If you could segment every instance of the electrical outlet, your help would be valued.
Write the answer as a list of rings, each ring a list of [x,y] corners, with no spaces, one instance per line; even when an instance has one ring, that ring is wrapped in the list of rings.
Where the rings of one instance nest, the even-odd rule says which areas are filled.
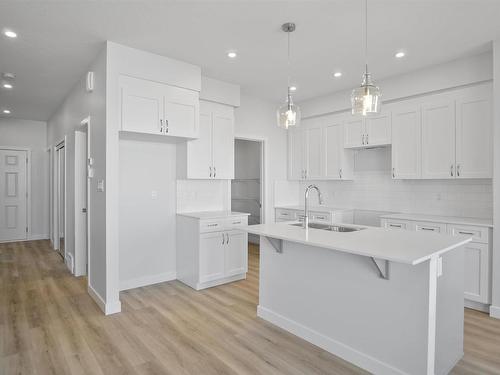
[[[104,180],[98,180],[97,185],[97,191],[100,192],[104,192]]]

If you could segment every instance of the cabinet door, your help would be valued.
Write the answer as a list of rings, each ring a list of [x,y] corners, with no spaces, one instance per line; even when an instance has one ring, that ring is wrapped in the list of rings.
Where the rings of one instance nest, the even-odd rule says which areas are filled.
[[[340,170],[342,166],[342,154],[344,145],[343,142],[343,126],[340,124],[335,124],[331,125],[326,125],[324,132],[324,148],[325,174],[327,179],[340,179]]]
[[[391,113],[381,113],[383,114],[370,116],[365,119],[366,135],[365,143],[370,146],[385,145],[391,144]]]
[[[202,234],[200,237],[199,270],[199,282],[201,283],[219,279],[224,277],[225,267],[225,249],[223,243],[225,243],[225,232],[215,232],[213,233]]]
[[[234,116],[233,109],[229,107],[225,108],[217,107],[212,113],[213,124],[212,133],[212,142],[213,164],[214,172],[213,177],[217,179],[234,179]]]
[[[213,174],[212,145],[212,114],[209,108],[205,108],[204,102],[200,106],[199,138],[187,142],[187,178],[200,179],[207,179],[212,178]]]
[[[162,85],[150,81],[126,77],[120,77],[121,95],[121,130],[141,133],[156,134],[162,134],[163,110],[163,100]]]
[[[197,138],[199,134],[199,93],[191,90],[165,85],[164,88],[164,118],[166,122],[165,131],[167,135],[195,138]]]
[[[464,246],[465,281],[464,279],[464,297],[469,300],[487,304],[490,303],[489,286],[489,281],[490,277],[489,272],[489,249],[487,244],[473,243],[469,243]]]
[[[345,148],[362,147],[366,128],[365,127],[364,119],[362,118],[353,117],[345,121],[345,125],[344,136],[345,134],[344,146]]]
[[[248,272],[247,271],[248,247],[247,232],[235,231],[227,232],[227,242],[224,246],[225,256],[225,276],[228,277]]]
[[[415,179],[420,178],[421,174],[421,113],[417,105],[413,106],[396,108],[392,113],[392,177],[398,179]]]
[[[288,180],[300,180],[304,178],[304,168],[305,149],[304,130],[293,130],[288,132]]]
[[[325,176],[322,171],[323,158],[322,135],[322,127],[314,127],[306,130],[306,136],[307,148],[306,146],[305,175],[306,179],[312,179],[310,180],[319,179]]]
[[[493,158],[492,151],[492,117],[491,92],[477,95],[471,95],[467,98],[463,98],[456,101],[456,157],[457,177],[462,178],[492,178],[492,162]]]
[[[422,177],[430,179],[439,179],[454,178],[456,173],[455,170],[455,106],[454,101],[446,101],[422,105]]]

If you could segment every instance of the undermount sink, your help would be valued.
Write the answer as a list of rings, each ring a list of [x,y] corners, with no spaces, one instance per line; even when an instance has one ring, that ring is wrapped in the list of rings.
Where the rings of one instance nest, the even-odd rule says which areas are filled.
[[[319,224],[317,223],[309,223],[308,227],[310,228],[317,229],[326,230],[336,232],[352,232],[362,230],[367,228],[354,227],[338,225]],[[302,223],[295,223],[289,225],[300,227],[304,226],[303,225]]]

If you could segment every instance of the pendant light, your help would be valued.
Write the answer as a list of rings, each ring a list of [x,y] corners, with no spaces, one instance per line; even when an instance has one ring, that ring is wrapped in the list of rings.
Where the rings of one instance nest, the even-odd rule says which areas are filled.
[[[293,103],[291,91],[290,80],[290,33],[295,32],[296,25],[293,23],[286,23],[281,26],[282,30],[288,34],[287,67],[287,75],[288,73],[287,82],[287,95],[286,100],[284,104],[278,108],[277,113],[277,123],[278,127],[286,129],[300,126],[301,116],[300,108],[297,105]]]
[[[365,51],[364,49],[365,57],[365,72],[364,72],[361,86],[356,88],[352,92],[351,97],[352,113],[353,115],[360,114],[364,116],[375,113],[379,113],[381,104],[380,98],[381,96],[380,89],[376,86],[372,80],[371,75],[368,71],[368,7],[367,0],[365,0]]]

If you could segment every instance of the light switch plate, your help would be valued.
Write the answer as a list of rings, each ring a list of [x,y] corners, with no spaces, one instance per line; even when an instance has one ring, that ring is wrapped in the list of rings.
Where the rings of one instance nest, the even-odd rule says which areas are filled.
[[[97,191],[100,192],[104,192],[104,180],[98,180],[97,185]]]

